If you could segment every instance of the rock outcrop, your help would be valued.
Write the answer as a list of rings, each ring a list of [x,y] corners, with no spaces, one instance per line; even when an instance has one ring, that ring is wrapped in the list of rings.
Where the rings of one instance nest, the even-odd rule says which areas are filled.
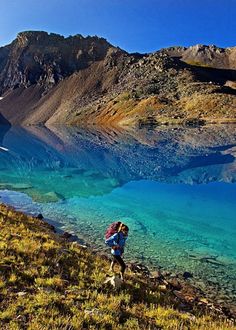
[[[221,48],[214,45],[210,45],[210,46],[198,44],[199,45],[192,46],[188,48],[184,47],[171,47],[163,50],[163,52],[171,56],[179,57],[183,61],[187,63],[198,65],[204,65],[210,67],[221,69],[227,69],[236,70],[236,47]]]
[[[236,67],[236,47],[223,49],[214,46],[172,47],[150,54],[130,54],[109,44],[104,38],[75,36],[66,38],[60,35],[43,32],[28,31],[19,33],[16,39],[9,45],[0,48],[0,109],[1,117],[13,124],[87,124],[135,126],[184,123],[190,125],[203,124],[207,122],[235,122],[236,99],[235,95]]]

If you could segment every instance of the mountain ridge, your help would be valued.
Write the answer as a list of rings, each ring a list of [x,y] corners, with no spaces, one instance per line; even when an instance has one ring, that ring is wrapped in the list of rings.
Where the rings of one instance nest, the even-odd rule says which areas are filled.
[[[149,54],[129,53],[112,45],[103,38],[78,35],[66,37],[53,33],[49,34],[43,31],[28,31],[19,33],[16,39],[10,44],[0,48],[0,114],[11,123],[27,125],[36,124],[64,124],[88,125],[92,124],[134,126],[179,123],[232,122],[236,121],[235,115],[236,103],[235,95],[236,77],[236,47],[222,48],[214,46],[197,45],[189,47],[171,47]]]

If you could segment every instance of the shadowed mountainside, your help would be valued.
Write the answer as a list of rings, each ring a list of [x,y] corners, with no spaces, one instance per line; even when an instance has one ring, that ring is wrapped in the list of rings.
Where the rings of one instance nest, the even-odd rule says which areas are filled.
[[[235,57],[236,47],[223,49],[215,46],[207,46],[199,45],[187,48],[181,47],[173,47],[161,50],[151,54],[130,54],[109,44],[104,38],[75,36],[66,38],[60,35],[43,32],[28,31],[19,33],[16,39],[9,45],[0,48],[0,113],[13,124],[56,124],[61,123],[91,125],[95,124],[115,126],[119,125],[128,126],[135,126],[184,123],[188,125],[201,124],[208,122],[235,122],[236,99],[235,94],[236,66]]]
[[[1,112],[0,114],[0,146],[2,146],[2,143],[5,135],[10,128],[11,126],[9,122],[1,115]]]

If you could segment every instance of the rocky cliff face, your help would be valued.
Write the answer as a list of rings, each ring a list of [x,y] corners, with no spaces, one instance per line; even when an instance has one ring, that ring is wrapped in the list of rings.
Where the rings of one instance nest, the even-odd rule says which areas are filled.
[[[71,124],[132,125],[152,125],[175,123],[199,124],[209,121],[214,122],[222,122],[235,121],[236,100],[235,96],[236,66],[236,48],[228,48],[224,49],[213,46],[174,47],[161,50],[152,54],[130,54],[109,44],[104,38],[75,36],[66,38],[60,35],[29,31],[20,33],[10,45],[0,48],[0,109],[1,117],[14,124],[45,124],[66,123]]]
[[[66,38],[56,34],[49,34],[45,32],[23,32],[18,35],[11,45],[0,48],[0,93],[2,94],[10,89],[15,89],[19,87],[27,88],[34,84],[38,84],[44,87],[46,90],[52,87],[60,81],[74,73],[87,67],[97,61],[104,59],[109,51],[119,52],[118,48],[113,47],[104,39],[96,37],[90,37],[84,38],[80,35]]]

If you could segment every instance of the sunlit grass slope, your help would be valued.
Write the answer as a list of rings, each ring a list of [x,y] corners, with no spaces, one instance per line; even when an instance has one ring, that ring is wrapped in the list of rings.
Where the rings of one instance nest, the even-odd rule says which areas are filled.
[[[103,284],[109,265],[107,259],[95,254],[90,250],[82,247],[75,243],[70,243],[53,233],[49,225],[42,221],[15,211],[0,204],[0,329],[29,329],[33,330],[44,329],[178,329],[234,329],[226,321],[214,320],[213,316],[207,315],[198,316],[178,311],[178,307],[173,301],[169,293],[162,294],[156,285],[141,277],[136,277],[131,272],[127,272],[127,278],[122,288],[118,291]]]

